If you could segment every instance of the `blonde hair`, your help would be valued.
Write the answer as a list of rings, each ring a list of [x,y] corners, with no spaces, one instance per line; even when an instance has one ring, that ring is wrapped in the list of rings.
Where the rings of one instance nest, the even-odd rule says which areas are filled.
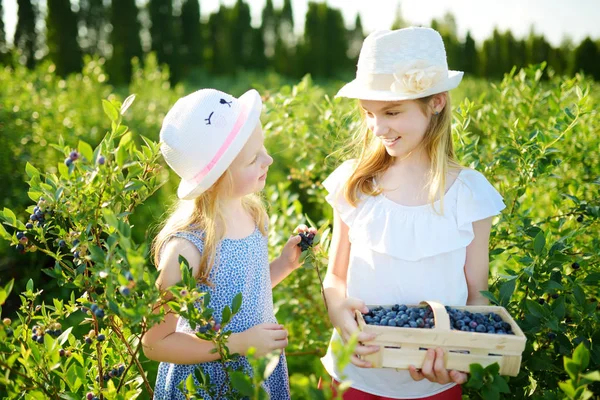
[[[179,200],[172,209],[169,216],[163,223],[160,231],[153,241],[152,246],[152,253],[155,265],[159,266],[161,252],[165,244],[178,232],[189,232],[198,236],[198,232],[202,232],[200,238],[203,242],[203,250],[201,256],[199,269],[196,278],[198,282],[210,285],[209,275],[216,261],[217,244],[225,237],[225,222],[221,207],[222,188],[226,191],[231,188],[232,178],[228,169],[212,187],[193,200]],[[242,205],[251,216],[264,236],[267,236],[267,213],[262,199],[256,193],[242,197]]]
[[[394,158],[388,154],[383,144],[369,130],[364,122],[364,113],[361,108],[361,113],[363,117],[363,123],[345,149],[360,149],[359,153],[353,155],[358,159],[354,171],[346,183],[344,190],[344,196],[348,203],[356,207],[361,193],[367,195],[374,196],[379,195],[382,191],[374,182],[394,163]],[[456,160],[451,134],[452,112],[450,97],[448,93],[444,92],[446,99],[446,105],[438,115],[432,115],[429,125],[419,146],[423,147],[431,163],[427,186],[429,187],[428,200],[436,212],[434,205],[436,198],[440,198],[440,209],[439,213],[443,214],[443,201],[445,192],[446,178],[449,167],[462,168]],[[415,99],[424,115],[430,115],[429,104],[434,95],[419,99]]]

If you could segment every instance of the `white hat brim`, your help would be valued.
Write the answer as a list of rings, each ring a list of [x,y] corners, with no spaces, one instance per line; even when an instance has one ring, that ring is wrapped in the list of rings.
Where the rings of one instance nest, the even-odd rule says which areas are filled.
[[[457,87],[463,78],[464,72],[449,70],[447,78],[443,80],[434,86],[427,90],[419,93],[399,93],[392,91],[372,90],[364,87],[362,82],[356,79],[343,86],[338,92],[335,97],[341,97],[366,100],[383,101],[397,101],[421,98],[451,90]]]
[[[251,89],[238,98],[238,101],[242,103],[249,110],[246,120],[233,141],[214,166],[200,182],[189,181],[182,179],[178,188],[177,194],[180,199],[191,200],[197,197],[212,186],[227,169],[240,152],[257,126],[259,121],[262,110],[262,100],[257,90]]]

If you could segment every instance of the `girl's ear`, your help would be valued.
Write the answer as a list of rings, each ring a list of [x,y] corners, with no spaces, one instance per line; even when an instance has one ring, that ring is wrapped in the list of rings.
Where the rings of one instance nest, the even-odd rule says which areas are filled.
[[[430,105],[432,114],[438,115],[444,108],[446,104],[447,99],[446,94],[446,92],[442,92],[444,93],[439,93],[434,95],[431,100]]]

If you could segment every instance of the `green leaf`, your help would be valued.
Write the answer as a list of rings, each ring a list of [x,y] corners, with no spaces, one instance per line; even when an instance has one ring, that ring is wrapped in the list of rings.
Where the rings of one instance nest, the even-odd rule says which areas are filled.
[[[494,294],[488,291],[480,291],[481,295],[482,295],[488,299],[494,304],[499,304],[499,302],[497,298],[496,298]]]
[[[577,363],[580,367],[581,371],[585,370],[588,366],[589,365],[590,357],[589,351],[585,346],[583,343],[580,343],[575,350],[573,356],[573,361]]]
[[[3,211],[3,215],[6,221],[12,226],[16,226],[17,224],[17,219],[14,213],[11,209],[5,207]]]
[[[235,314],[240,310],[242,303],[242,294],[241,292],[237,294],[236,295],[232,301],[232,313]]]
[[[564,368],[567,373],[568,373],[571,379],[577,379],[578,376],[580,371],[579,366],[578,364],[567,357],[565,357],[564,362]]]
[[[587,380],[592,381],[600,381],[600,371],[594,371],[586,374],[582,374],[581,377]]]
[[[29,292],[33,292],[34,284],[32,279],[29,279],[26,285],[26,291]]]
[[[91,146],[87,143],[84,141],[80,140],[78,144],[78,152],[89,161],[93,161],[93,150]]]
[[[107,100],[103,99],[102,101],[102,105],[105,113],[112,122],[117,121],[119,118],[119,114],[117,110],[113,104]]]
[[[579,305],[584,306],[586,303],[586,299],[585,294],[583,290],[580,285],[575,285],[573,288],[573,293],[576,300]]]
[[[120,110],[120,114],[123,115],[134,101],[136,96],[135,94],[132,94],[126,98],[123,103]]]
[[[544,316],[544,310],[542,306],[538,302],[528,299],[526,299],[526,307],[529,313],[536,317],[541,318]]]
[[[230,374],[231,383],[234,389],[235,389],[245,396],[253,396],[253,386],[251,382],[250,377],[239,371],[235,371]]]
[[[514,292],[516,285],[516,277],[515,277],[501,284],[499,291],[500,300],[500,304],[504,306],[508,304]]]
[[[591,273],[583,280],[583,284],[587,286],[598,286],[600,282],[600,272],[593,272],[595,273]]]
[[[195,386],[194,377],[191,373],[186,379],[185,383],[187,392],[190,393],[195,393],[196,391]]]
[[[534,250],[535,254],[540,255],[542,254],[546,242],[544,233],[541,229],[535,237],[534,242]]]
[[[224,307],[222,314],[222,318],[221,325],[224,326],[230,322],[231,316],[231,310],[229,306],[228,305]]]
[[[32,165],[28,162],[26,164],[26,172],[27,174],[30,178],[34,176],[39,176],[40,174],[39,170],[38,170]]]

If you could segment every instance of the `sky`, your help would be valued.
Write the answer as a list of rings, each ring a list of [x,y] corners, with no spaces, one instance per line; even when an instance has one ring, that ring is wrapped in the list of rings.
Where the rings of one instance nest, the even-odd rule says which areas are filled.
[[[347,26],[353,28],[357,13],[360,13],[365,34],[377,29],[389,29],[393,22],[399,4],[404,20],[416,25],[428,25],[433,18],[442,18],[448,11],[453,14],[457,23],[458,33],[462,39],[468,30],[478,44],[490,36],[496,26],[501,32],[510,29],[515,37],[520,38],[527,36],[532,27],[537,34],[543,34],[549,42],[555,46],[559,46],[565,37],[570,38],[574,43],[578,43],[588,36],[594,39],[600,39],[600,0],[428,0],[326,0],[329,5],[334,8],[341,9]],[[1,0],[3,4],[5,27],[8,41],[12,42],[16,21],[16,0]],[[301,32],[304,28],[304,19],[308,6],[308,0],[292,0],[296,32]],[[231,5],[237,0],[200,0],[202,19],[217,10],[220,4]],[[258,26],[260,22],[260,15],[266,0],[244,0],[250,5],[253,26]],[[273,0],[275,7],[281,7],[283,0]],[[146,0],[136,0],[141,4]],[[325,0],[311,0],[321,2]]]

